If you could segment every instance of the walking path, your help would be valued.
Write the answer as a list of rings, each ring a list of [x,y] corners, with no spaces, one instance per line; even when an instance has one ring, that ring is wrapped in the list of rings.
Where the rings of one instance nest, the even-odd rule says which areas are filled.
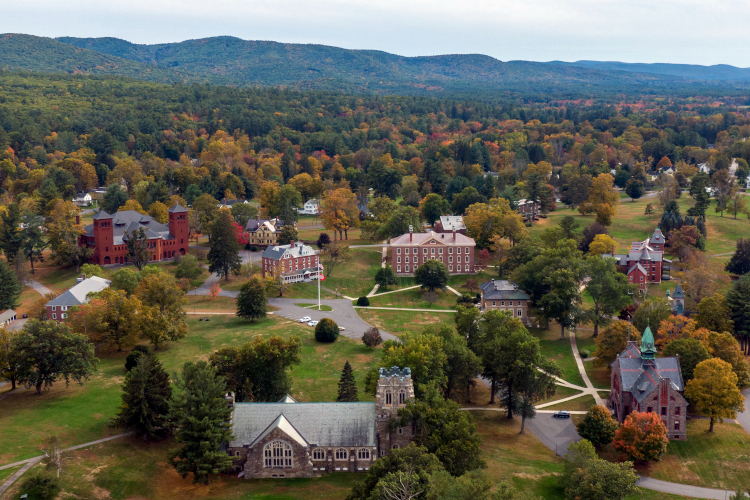
[[[569,330],[570,342],[576,364],[586,386],[583,394],[592,394],[597,405],[605,406],[601,398],[598,393],[598,391],[591,382],[588,376],[577,348],[575,333],[573,330]]]
[[[352,306],[356,309],[367,309],[380,310],[403,311],[430,312],[443,313],[454,313],[457,311],[453,310],[428,309],[406,308],[380,307],[360,306]]]
[[[37,281],[31,281],[29,282],[29,286],[41,295],[43,296],[50,293],[54,293],[51,290]]]
[[[25,465],[20,470],[15,473],[4,483],[0,487],[0,499],[8,488],[30,468],[41,460],[44,456],[37,456],[32,458],[0,466],[0,470],[11,468],[21,465]],[[78,445],[67,448],[63,451],[68,452],[114,440],[132,434],[132,432],[129,432],[109,437]]]

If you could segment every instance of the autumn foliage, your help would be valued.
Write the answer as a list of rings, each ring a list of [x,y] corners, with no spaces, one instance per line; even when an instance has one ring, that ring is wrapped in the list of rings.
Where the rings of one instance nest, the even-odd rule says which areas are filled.
[[[658,461],[666,451],[668,443],[667,430],[657,414],[653,412],[634,412],[627,416],[624,422],[617,431],[612,444],[615,450],[627,455],[628,459],[641,462]]]

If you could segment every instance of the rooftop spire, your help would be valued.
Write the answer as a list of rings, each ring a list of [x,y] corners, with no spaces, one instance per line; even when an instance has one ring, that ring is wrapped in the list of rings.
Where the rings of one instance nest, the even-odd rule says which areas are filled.
[[[643,333],[642,337],[641,348],[641,359],[654,359],[656,354],[655,343],[653,334],[648,323],[647,322],[647,327]]]

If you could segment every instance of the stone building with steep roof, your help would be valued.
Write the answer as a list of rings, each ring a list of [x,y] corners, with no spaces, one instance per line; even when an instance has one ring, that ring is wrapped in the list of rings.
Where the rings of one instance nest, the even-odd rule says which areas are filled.
[[[678,440],[686,440],[686,415],[688,403],[684,396],[684,385],[678,356],[657,358],[654,338],[651,330],[648,326],[643,334],[640,349],[635,341],[628,341],[626,349],[620,353],[611,365],[611,390],[607,405],[614,413],[613,417],[621,424],[631,412],[655,412],[666,427],[669,439]]]
[[[510,312],[513,316],[522,321],[527,326],[531,325],[528,313],[528,308],[529,296],[518,288],[518,286],[507,280],[492,280],[480,285],[481,293],[481,308],[483,312],[491,310],[497,310]]]
[[[245,478],[308,478],[339,471],[347,472],[366,471],[378,457],[386,456],[391,449],[403,447],[413,439],[412,428],[395,427],[391,432],[390,421],[414,394],[410,368],[380,369],[375,402],[331,403],[301,403],[288,395],[277,403],[233,403],[232,422],[234,439],[227,445],[228,453],[235,458],[235,472]]]
[[[79,246],[86,246],[93,249],[93,255],[91,261],[99,265],[120,264],[128,263],[128,257],[127,242],[132,232],[143,228],[148,239],[148,246],[151,253],[150,261],[158,261],[171,258],[178,254],[183,255],[188,254],[188,244],[189,232],[187,215],[189,211],[176,203],[168,212],[168,225],[161,224],[151,217],[132,210],[115,212],[111,215],[102,210],[96,213],[93,218],[93,223],[84,227],[85,233],[79,237]]]

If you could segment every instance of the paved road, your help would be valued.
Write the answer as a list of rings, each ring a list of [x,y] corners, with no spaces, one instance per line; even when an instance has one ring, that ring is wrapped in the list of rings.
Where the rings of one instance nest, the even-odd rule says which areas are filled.
[[[371,327],[358,316],[350,300],[342,299],[331,299],[321,300],[321,304],[330,306],[333,311],[319,311],[314,308],[305,308],[293,305],[296,303],[313,303],[317,304],[317,300],[311,299],[305,299],[271,298],[267,303],[280,309],[273,314],[297,321],[300,317],[308,316],[315,320],[319,320],[325,317],[331,318],[341,327],[346,329],[340,333],[344,336],[355,339],[361,339],[365,331]],[[385,340],[394,340],[398,337],[381,330],[381,337]]]

